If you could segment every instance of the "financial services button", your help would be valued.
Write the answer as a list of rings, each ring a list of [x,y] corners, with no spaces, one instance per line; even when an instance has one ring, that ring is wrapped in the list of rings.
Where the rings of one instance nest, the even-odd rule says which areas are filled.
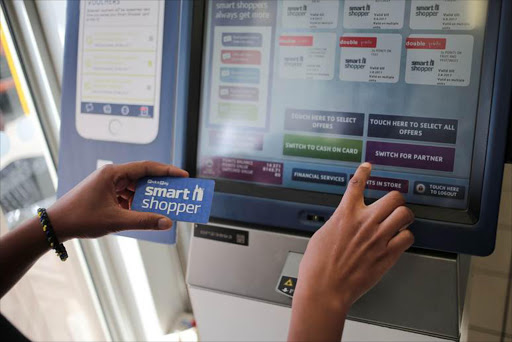
[[[341,173],[326,171],[314,170],[295,168],[292,171],[292,180],[295,181],[314,183],[341,186],[345,186],[347,181],[347,176],[345,173]]]
[[[122,124],[119,120],[115,119],[113,120],[111,120],[109,124],[109,130],[113,135],[117,135],[121,129],[122,128]]]

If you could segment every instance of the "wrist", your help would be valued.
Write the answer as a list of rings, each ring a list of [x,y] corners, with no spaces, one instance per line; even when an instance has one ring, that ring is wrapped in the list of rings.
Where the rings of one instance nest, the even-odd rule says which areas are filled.
[[[345,317],[350,309],[352,303],[347,295],[341,292],[321,286],[314,286],[318,284],[299,281],[294,296],[293,300],[302,302],[317,306],[337,317]]]
[[[51,224],[52,224],[55,234],[60,243],[63,243],[73,238],[73,236],[69,236],[67,232],[65,220],[64,216],[59,209],[59,208],[54,205],[46,210]]]

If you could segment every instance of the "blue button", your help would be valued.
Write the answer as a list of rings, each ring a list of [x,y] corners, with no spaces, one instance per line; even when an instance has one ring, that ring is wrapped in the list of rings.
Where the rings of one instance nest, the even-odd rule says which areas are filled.
[[[347,176],[345,173],[341,173],[326,171],[314,170],[294,168],[292,171],[292,180],[296,181],[313,183],[326,184],[340,186],[345,186],[347,181]]]

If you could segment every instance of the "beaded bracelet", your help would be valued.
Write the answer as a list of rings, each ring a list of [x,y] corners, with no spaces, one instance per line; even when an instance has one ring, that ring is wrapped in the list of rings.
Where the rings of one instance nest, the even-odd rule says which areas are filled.
[[[55,250],[56,254],[60,257],[61,261],[67,261],[68,255],[65,246],[59,242],[52,226],[45,208],[39,208],[37,211],[43,230],[46,234],[46,238],[50,247]]]

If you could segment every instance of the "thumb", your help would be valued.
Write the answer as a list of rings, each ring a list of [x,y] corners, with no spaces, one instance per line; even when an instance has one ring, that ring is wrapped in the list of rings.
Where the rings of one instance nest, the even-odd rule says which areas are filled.
[[[150,229],[157,230],[166,230],[171,228],[173,224],[172,220],[162,215],[157,214],[153,213],[142,212],[127,210],[121,210],[120,220],[120,224],[123,229],[130,230]]]

